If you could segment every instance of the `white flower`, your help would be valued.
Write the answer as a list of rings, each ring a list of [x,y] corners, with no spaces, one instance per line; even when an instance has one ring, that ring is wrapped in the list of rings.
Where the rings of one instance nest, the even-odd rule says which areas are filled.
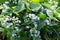
[[[13,21],[16,20],[14,15],[12,18]]]
[[[30,19],[31,18],[31,14],[29,14]]]
[[[30,33],[32,34],[32,29],[30,29]]]
[[[11,26],[9,25],[7,26],[5,27],[8,28]]]
[[[15,19],[15,16],[13,16],[13,19]]]
[[[40,35],[40,31],[37,30],[37,34],[33,35],[36,37],[39,37]]]
[[[21,22],[20,20],[18,20],[14,22],[18,23],[22,23]]]
[[[12,37],[15,37],[16,35],[17,34],[12,34]]]
[[[2,12],[6,12],[8,10],[5,9],[3,10],[2,11]]]
[[[21,23],[20,19],[19,22],[20,23]]]
[[[37,33],[37,32],[35,28],[31,28],[33,29],[30,29],[30,34]]]
[[[39,16],[37,19],[40,20]]]
[[[31,36],[39,37],[40,33],[40,31],[36,30],[35,31],[34,35],[33,32],[32,34],[33,30],[32,28],[30,31]]]
[[[1,5],[0,8],[1,9],[4,7]]]
[[[10,13],[10,16],[12,16],[12,13]]]
[[[37,22],[34,22],[34,25],[37,29],[38,24],[37,26]]]
[[[14,24],[12,23],[8,23],[4,25],[6,25],[6,28],[8,28]]]
[[[50,9],[54,10],[55,8],[55,6],[51,6]]]
[[[17,20],[20,18],[16,17],[16,21]]]
[[[5,4],[9,4],[8,0],[7,2],[6,0]]]
[[[13,23],[10,23],[10,25],[13,25]]]
[[[11,20],[8,18],[6,18],[6,21]]]
[[[47,9],[47,13],[52,13],[52,11]]]
[[[50,24],[49,20],[44,21],[47,23],[48,26]]]
[[[34,14],[29,14],[29,17],[33,19],[33,20],[39,18]]]
[[[50,17],[54,15],[53,14],[52,11],[47,9],[47,11],[46,11],[48,16]]]
[[[37,19],[37,16],[33,16],[32,19]]]
[[[5,23],[0,23],[3,25],[1,26],[5,25]]]
[[[6,9],[11,9],[5,4],[3,4],[3,7]]]
[[[17,27],[15,27],[16,31],[18,31],[20,29]]]
[[[60,19],[60,14],[58,16]]]
[[[26,26],[26,28],[29,28],[29,26]]]

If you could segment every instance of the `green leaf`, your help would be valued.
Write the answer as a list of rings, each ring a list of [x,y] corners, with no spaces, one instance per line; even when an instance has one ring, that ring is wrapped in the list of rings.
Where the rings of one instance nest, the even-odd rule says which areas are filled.
[[[42,19],[46,19],[48,17],[44,14],[42,13],[37,15]]]
[[[44,0],[31,0],[31,2],[37,2],[35,3],[40,2],[44,2]]]
[[[60,7],[59,7],[55,10],[58,10],[56,11],[60,13]]]
[[[0,32],[3,32],[4,30],[1,26],[0,28]]]
[[[0,3],[4,3],[5,2],[10,0],[0,0]]]
[[[56,13],[54,14],[56,18],[60,20],[60,13]]]
[[[47,3],[43,3],[45,4],[41,4],[48,8],[52,7],[51,6],[51,4]]]
[[[55,13],[55,15],[54,13],[55,17],[59,17],[58,16],[59,13]]]
[[[40,3],[36,3],[32,2],[30,4],[30,9],[31,7],[32,11],[36,11],[40,9]]]

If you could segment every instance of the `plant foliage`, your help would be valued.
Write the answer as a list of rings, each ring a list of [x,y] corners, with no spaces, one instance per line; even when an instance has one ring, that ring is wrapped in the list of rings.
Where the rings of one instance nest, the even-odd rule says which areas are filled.
[[[60,2],[57,0],[0,0],[0,33],[2,34],[0,34],[2,38],[0,38],[2,40],[6,39],[7,40],[60,40]]]

